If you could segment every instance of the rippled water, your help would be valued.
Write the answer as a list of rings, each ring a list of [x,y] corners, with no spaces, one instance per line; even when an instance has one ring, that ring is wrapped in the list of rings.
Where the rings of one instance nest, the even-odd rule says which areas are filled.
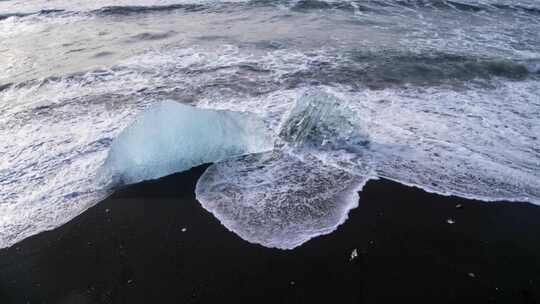
[[[308,194],[327,195],[320,187],[336,187],[333,180],[347,177],[359,184],[368,176],[381,176],[436,192],[486,200],[504,200],[540,203],[540,7],[537,1],[484,0],[286,1],[186,1],[117,0],[81,1],[7,0],[0,3],[0,247],[8,246],[30,235],[63,224],[109,194],[108,182],[96,177],[114,138],[144,109],[163,100],[174,100],[200,107],[252,112],[261,117],[278,138],[284,120],[300,96],[317,90],[333,96],[343,107],[340,115],[366,132],[370,145],[332,151],[310,147],[309,154],[317,159],[299,164],[295,155],[274,156],[262,173],[297,168],[291,175],[313,176],[313,184],[303,184]],[[245,238],[275,246],[288,247],[299,243],[295,240],[275,244],[274,236],[246,230]],[[233,174],[243,166],[254,176],[249,162],[230,166],[239,159],[220,164],[237,185],[245,182]],[[283,179],[256,191],[285,191]],[[369,165],[370,173],[352,170],[350,164],[358,165],[357,157]],[[256,195],[255,191],[238,188],[239,193]],[[283,198],[287,203],[304,191]],[[223,171],[207,171],[204,181],[210,181],[210,173]],[[311,235],[307,228],[296,235]]]

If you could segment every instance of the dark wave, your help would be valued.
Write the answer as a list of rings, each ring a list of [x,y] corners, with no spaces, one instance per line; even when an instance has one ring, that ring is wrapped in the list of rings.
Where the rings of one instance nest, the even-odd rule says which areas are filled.
[[[0,20],[6,19],[12,17],[25,17],[39,15],[53,15],[53,13],[77,14],[82,13],[100,16],[122,16],[140,14],[162,12],[169,12],[177,10],[182,10],[188,12],[195,12],[204,10],[209,8],[209,5],[197,4],[172,4],[174,5],[150,6],[109,6],[90,11],[90,12],[67,11],[62,9],[42,10],[36,12],[22,13],[12,12],[14,13],[0,13]]]
[[[273,70],[255,61],[225,64],[215,67],[204,66],[179,68],[174,66],[164,67],[158,66],[155,76],[159,78],[160,87],[149,87],[136,93],[148,96],[191,95],[196,96],[205,92],[220,90],[255,95],[283,88],[293,88],[309,85],[329,85],[342,84],[357,89],[367,88],[376,89],[409,86],[429,87],[447,85],[460,87],[471,81],[491,87],[493,80],[502,78],[511,81],[521,81],[529,79],[540,79],[540,59],[523,61],[494,58],[481,58],[442,53],[415,54],[399,52],[381,52],[347,51],[342,57],[323,56],[318,59],[306,60],[306,68],[275,77]],[[116,66],[106,70],[97,70],[31,80],[0,86],[0,91],[10,88],[17,89],[29,86],[41,87],[50,83],[64,82],[73,83],[102,82],[123,73],[142,73],[153,67],[149,66],[142,72],[128,66]],[[203,75],[213,75],[208,82],[203,84],[196,82],[193,87],[186,87],[184,82],[178,92],[174,90],[179,84],[175,81],[180,76],[197,78]],[[221,73],[225,70],[234,72]]]
[[[13,84],[14,83],[7,83],[5,84],[0,84],[0,92],[1,92],[10,88]]]
[[[0,14],[0,20],[3,20],[12,17],[24,17],[32,14],[15,13],[7,13],[5,14]]]
[[[169,31],[165,32],[146,32],[134,35],[130,37],[125,41],[130,43],[142,41],[150,41],[161,40],[169,38],[177,34],[177,32],[173,31]]]
[[[112,6],[104,7],[92,12],[98,15],[128,15],[149,13],[156,12],[163,12],[179,10],[183,10],[189,12],[194,12],[201,11],[207,8],[208,6],[200,4],[172,4],[174,5],[152,6]]]
[[[295,3],[290,9],[298,11],[311,10],[318,10],[329,9],[349,11],[354,11],[355,9],[354,5],[350,2],[329,2],[313,0],[302,0]]]
[[[390,7],[398,6],[410,8],[422,8],[445,9],[449,9],[468,12],[477,12],[482,11],[488,8],[484,5],[476,5],[468,3],[462,3],[457,1],[443,0],[396,0],[392,1],[374,1],[368,2],[379,6]],[[364,3],[361,1],[357,1],[357,3]]]
[[[384,7],[405,7],[415,9],[430,9],[447,10],[447,9],[465,12],[500,11],[506,11],[519,12],[536,15],[540,14],[540,8],[523,6],[518,4],[507,5],[503,4],[465,3],[453,0],[393,0],[391,1],[377,0],[368,2],[362,1],[353,1],[360,7],[369,10],[369,4],[373,7],[379,6]]]
[[[361,52],[351,52],[348,59],[338,64],[330,61],[314,61],[309,63],[309,69],[292,73],[285,77],[289,87],[294,87],[304,84],[316,85],[337,83],[350,85],[354,87],[368,87],[375,89],[411,84],[417,86],[434,86],[447,84],[451,85],[460,84],[477,79],[488,81],[496,77],[503,78],[513,81],[525,80],[529,77],[538,77],[540,61],[514,61],[502,59],[484,58],[478,58],[448,54],[376,54]]]
[[[497,4],[493,4],[492,7],[503,10],[507,10],[521,12],[530,14],[535,15],[540,15],[540,8],[530,7],[521,6],[517,5],[509,5]]]
[[[64,11],[65,10],[57,9],[53,9],[49,10],[41,10],[36,12],[28,13],[6,13],[4,14],[0,13],[0,20],[3,20],[12,17],[25,17],[33,15],[47,15],[59,13],[63,13]]]

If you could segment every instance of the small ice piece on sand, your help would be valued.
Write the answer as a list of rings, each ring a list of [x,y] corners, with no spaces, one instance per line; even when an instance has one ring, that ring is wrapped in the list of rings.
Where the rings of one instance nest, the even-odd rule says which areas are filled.
[[[354,249],[351,253],[350,257],[350,261],[352,261],[358,257],[358,254],[357,249]]]
[[[186,232],[187,230],[187,228],[183,228],[182,227],[181,232]]]
[[[446,222],[449,224],[454,224],[455,222],[453,219],[449,218],[449,220],[448,218]]]
[[[458,204],[454,207],[457,209],[459,209],[463,208],[462,204]]]
[[[472,273],[468,273],[468,276],[472,278],[475,278],[477,276],[475,274],[471,272]]]
[[[346,220],[349,211],[358,205],[359,197],[358,192],[370,177],[369,172],[362,176],[337,169],[306,153],[301,157],[282,151],[275,151],[266,153],[252,154],[212,164],[199,179],[196,188],[196,197],[203,207],[210,212],[227,228],[247,241],[268,247],[284,249],[292,249],[315,237],[331,233]]]

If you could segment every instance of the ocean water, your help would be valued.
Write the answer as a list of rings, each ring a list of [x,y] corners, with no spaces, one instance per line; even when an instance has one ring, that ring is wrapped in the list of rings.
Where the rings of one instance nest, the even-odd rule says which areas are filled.
[[[109,195],[115,183],[102,173],[113,141],[143,112],[169,100],[200,108],[245,112],[263,122],[273,137],[274,151],[234,158],[213,164],[197,184],[197,195],[203,207],[211,211],[225,226],[247,240],[272,247],[293,248],[315,236],[330,232],[346,219],[347,212],[358,203],[357,192],[368,179],[383,177],[443,195],[454,195],[486,201],[504,200],[540,204],[540,2],[533,0],[402,0],[312,1],[262,0],[251,1],[145,0],[75,1],[59,0],[1,0],[0,5],[0,248],[10,246],[29,236],[61,225]]]

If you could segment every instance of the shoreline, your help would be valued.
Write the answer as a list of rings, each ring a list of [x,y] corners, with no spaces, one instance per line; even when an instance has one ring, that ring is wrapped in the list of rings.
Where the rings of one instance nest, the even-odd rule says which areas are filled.
[[[0,251],[0,303],[150,303],[154,302],[195,303],[213,303],[224,300],[253,301],[268,303],[304,303],[325,301],[347,303],[388,303],[406,299],[424,302],[450,303],[468,301],[499,303],[539,303],[540,296],[540,207],[526,203],[483,202],[433,194],[384,179],[369,181],[360,193],[359,206],[349,212],[348,219],[331,234],[317,237],[292,250],[271,249],[246,242],[225,228],[195,200],[194,188],[198,178],[205,171],[206,165],[185,172],[123,188],[61,227],[31,237]]]

